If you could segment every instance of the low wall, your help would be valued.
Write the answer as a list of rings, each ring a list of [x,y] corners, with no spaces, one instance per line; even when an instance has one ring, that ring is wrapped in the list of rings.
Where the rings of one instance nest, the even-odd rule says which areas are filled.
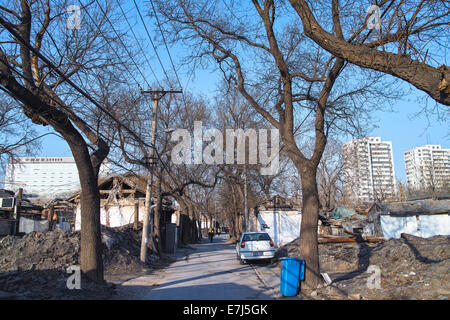
[[[257,221],[257,225],[258,231],[263,231],[268,233],[276,246],[280,246],[284,244],[288,243],[294,240],[300,236],[301,216],[297,211],[269,211],[260,211],[258,215]],[[263,228],[263,225],[267,225],[268,228]]]
[[[101,224],[106,226],[113,227],[117,227],[133,223],[135,218],[135,203],[137,200],[120,199],[117,203],[111,203],[107,205],[101,205],[101,209],[100,218]],[[79,204],[75,210],[76,215],[75,220],[75,230],[81,230],[81,209]],[[139,221],[142,222],[145,208],[144,201],[139,200],[139,215]]]
[[[422,215],[402,217],[396,217],[388,215],[381,215],[380,218],[381,227],[383,235],[386,239],[396,238],[400,238],[401,233],[405,233],[425,238],[431,237],[435,235],[450,235],[450,216],[447,214],[438,214],[434,215]]]
[[[20,218],[19,227],[19,232],[22,233],[22,232],[27,234],[34,231],[39,232],[44,232],[48,231],[49,227],[49,222],[46,220],[35,220],[22,217]]]

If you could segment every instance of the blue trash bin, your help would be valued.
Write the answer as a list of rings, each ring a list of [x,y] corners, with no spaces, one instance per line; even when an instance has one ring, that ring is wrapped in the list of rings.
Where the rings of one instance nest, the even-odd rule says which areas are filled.
[[[304,280],[305,260],[294,258],[285,257],[280,259],[282,262],[281,268],[280,285],[280,291],[283,296],[296,296],[298,292],[299,288],[299,282]]]

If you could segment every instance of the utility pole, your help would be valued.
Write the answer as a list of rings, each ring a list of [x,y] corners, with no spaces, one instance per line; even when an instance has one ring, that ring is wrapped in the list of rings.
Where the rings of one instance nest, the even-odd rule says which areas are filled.
[[[156,137],[157,121],[157,116],[158,102],[165,94],[170,93],[182,93],[182,90],[169,90],[157,89],[155,90],[141,91],[141,94],[147,94],[149,93],[153,95],[152,133],[151,136],[151,144],[147,161],[149,171],[148,173],[147,180],[145,204],[145,209],[143,217],[143,227],[142,234],[140,258],[141,262],[145,263],[147,261],[149,230],[150,228],[150,235],[154,234],[153,233],[153,221],[151,213],[152,207],[151,203],[153,182],[154,168],[154,154]]]
[[[248,203],[248,196],[247,177],[247,168],[245,162],[244,164],[244,211],[245,217],[244,215],[245,223],[245,231],[248,232],[250,231],[249,212]]]

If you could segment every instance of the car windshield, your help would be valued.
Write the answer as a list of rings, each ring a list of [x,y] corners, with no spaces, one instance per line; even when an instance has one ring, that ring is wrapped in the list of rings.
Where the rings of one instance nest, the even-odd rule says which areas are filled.
[[[267,241],[271,240],[269,235],[266,233],[256,233],[254,234],[245,234],[242,241],[246,242],[251,241]]]

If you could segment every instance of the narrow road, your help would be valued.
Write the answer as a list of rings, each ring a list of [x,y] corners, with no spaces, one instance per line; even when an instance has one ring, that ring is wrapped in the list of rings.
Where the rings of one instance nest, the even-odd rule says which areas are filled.
[[[260,279],[252,266],[247,264],[241,266],[236,258],[234,245],[226,244],[229,235],[215,236],[213,244],[204,238],[202,244],[192,245],[196,248],[187,257],[181,257],[168,267],[153,274],[140,277],[130,280],[117,287],[117,299],[169,300],[173,299],[182,300],[245,300],[272,299],[276,298]]]

